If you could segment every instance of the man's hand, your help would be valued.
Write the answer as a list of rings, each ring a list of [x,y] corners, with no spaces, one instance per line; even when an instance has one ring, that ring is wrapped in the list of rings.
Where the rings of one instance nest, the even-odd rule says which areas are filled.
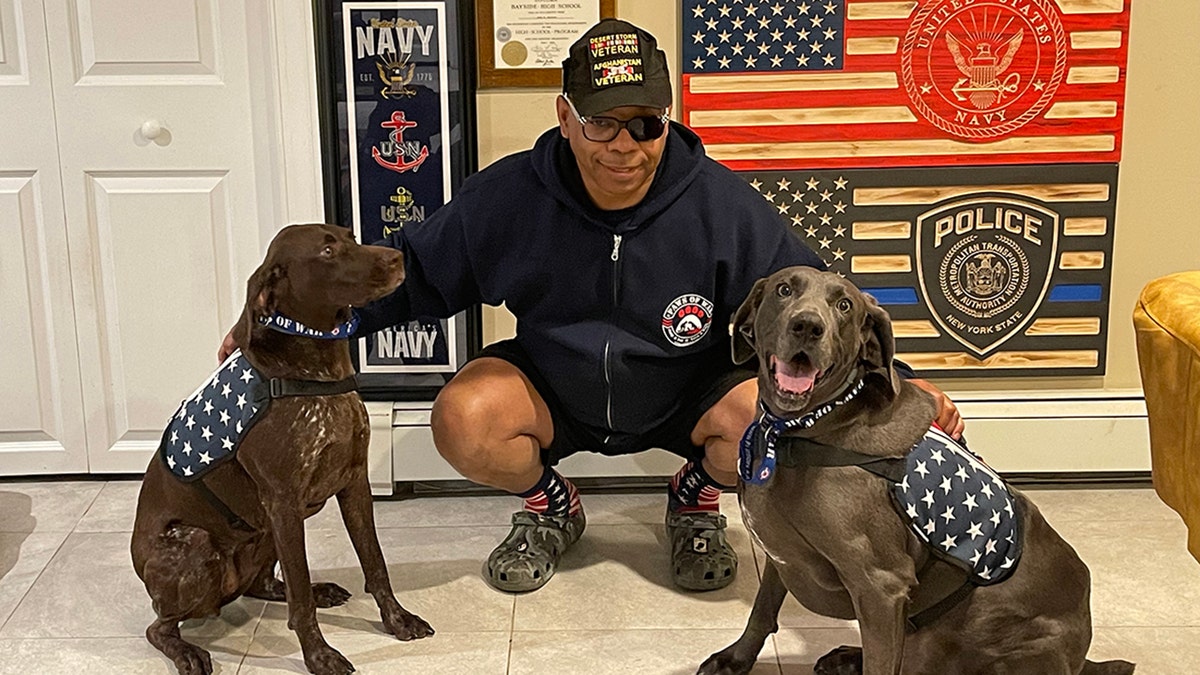
[[[910,379],[909,382],[933,396],[938,409],[936,420],[937,424],[950,436],[956,440],[960,438],[965,427],[965,422],[963,421],[956,405],[945,393],[929,381],[922,379]]]
[[[219,348],[217,355],[217,359],[218,363],[222,363],[227,359],[229,355],[239,347],[233,337],[233,332],[231,328],[224,338]]]

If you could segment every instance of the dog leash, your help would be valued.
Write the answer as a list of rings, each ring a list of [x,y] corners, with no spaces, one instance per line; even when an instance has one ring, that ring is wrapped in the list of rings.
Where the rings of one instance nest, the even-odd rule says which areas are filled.
[[[786,431],[811,428],[818,420],[854,398],[861,392],[865,381],[861,379],[837,400],[828,402],[798,418],[786,419],[774,415],[768,411],[760,400],[759,404],[761,413],[757,421],[751,424],[747,429],[741,440],[739,448],[739,474],[742,480],[750,484],[759,485],[765,484],[774,473],[777,462],[777,446],[779,437]],[[757,470],[753,466],[754,458],[755,440],[761,431],[764,441],[765,449],[763,458]]]

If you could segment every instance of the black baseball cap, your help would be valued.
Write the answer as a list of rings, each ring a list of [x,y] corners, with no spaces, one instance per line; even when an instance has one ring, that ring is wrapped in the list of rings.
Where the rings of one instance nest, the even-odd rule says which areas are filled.
[[[568,58],[563,61],[563,90],[581,116],[587,117],[621,106],[640,106],[665,109],[672,103],[672,92],[665,53],[658,49],[656,39],[646,31],[622,20],[604,19],[590,29],[570,47]]]

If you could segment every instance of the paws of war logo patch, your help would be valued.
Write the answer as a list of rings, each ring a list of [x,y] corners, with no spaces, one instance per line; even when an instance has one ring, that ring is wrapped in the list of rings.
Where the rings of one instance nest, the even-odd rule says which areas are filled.
[[[961,2],[957,0],[934,0],[925,4],[917,13],[905,36],[901,57],[901,69],[905,88],[920,115],[942,130],[969,140],[990,140],[1010,134],[1040,115],[1051,103],[1066,71],[1067,50],[1065,33],[1057,6],[1050,0],[1024,0],[1008,2]]]
[[[662,326],[664,334],[672,344],[682,347],[694,344],[706,335],[711,325],[714,307],[712,302],[698,294],[684,294],[673,300],[667,307],[662,316]]]

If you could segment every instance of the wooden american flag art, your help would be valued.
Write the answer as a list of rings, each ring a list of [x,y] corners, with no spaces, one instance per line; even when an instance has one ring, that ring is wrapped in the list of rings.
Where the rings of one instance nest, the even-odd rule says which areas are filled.
[[[922,373],[945,376],[1103,375],[1118,164],[1121,153],[1130,0],[684,0],[682,4],[682,120],[700,135],[710,156],[744,175],[829,265],[878,297],[897,321],[898,350]]]

